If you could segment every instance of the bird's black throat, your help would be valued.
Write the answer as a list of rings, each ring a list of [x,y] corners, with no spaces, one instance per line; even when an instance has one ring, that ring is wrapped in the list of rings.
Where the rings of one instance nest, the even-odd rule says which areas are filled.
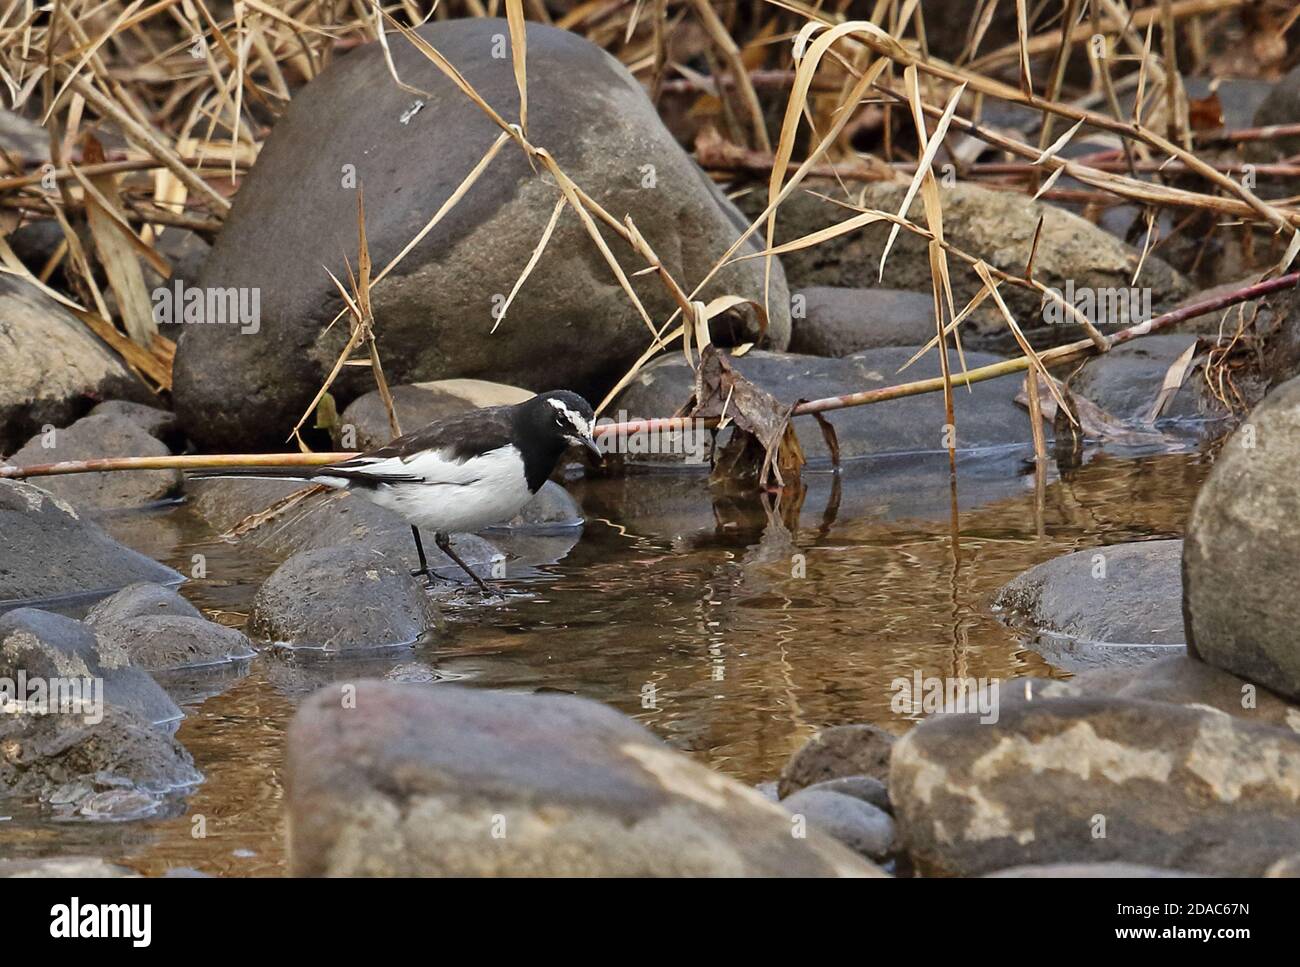
[[[533,407],[519,406],[514,410],[512,443],[519,451],[524,464],[525,480],[530,493],[536,493],[552,474],[561,456],[569,445],[562,435],[556,434],[549,423],[549,416]]]

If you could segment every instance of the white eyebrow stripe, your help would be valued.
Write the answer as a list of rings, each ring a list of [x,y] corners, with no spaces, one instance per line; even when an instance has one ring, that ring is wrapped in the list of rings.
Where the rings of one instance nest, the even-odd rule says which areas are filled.
[[[592,436],[593,429],[592,424],[585,419],[582,415],[571,409],[562,401],[556,399],[548,399],[547,402],[567,417],[572,426],[589,438]]]

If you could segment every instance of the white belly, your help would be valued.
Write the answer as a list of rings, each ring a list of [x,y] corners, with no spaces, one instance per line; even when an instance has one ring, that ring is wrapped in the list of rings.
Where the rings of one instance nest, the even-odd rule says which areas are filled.
[[[414,526],[444,533],[465,533],[503,522],[514,516],[533,497],[527,487],[522,460],[514,446],[506,446],[461,463],[446,460],[434,453],[402,465],[402,471],[426,478],[423,484],[379,484],[373,488],[356,488],[354,494],[396,513]]]

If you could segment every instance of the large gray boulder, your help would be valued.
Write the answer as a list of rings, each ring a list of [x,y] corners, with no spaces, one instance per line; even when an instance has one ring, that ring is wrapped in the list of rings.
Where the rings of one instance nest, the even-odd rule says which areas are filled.
[[[1037,696],[1044,698],[1068,697],[1112,697],[1208,708],[1251,722],[1279,727],[1300,735],[1300,707],[1267,690],[1200,661],[1180,650],[1137,667],[1123,666],[1088,669],[1066,680],[1025,679],[1005,685],[1009,694]]]
[[[1067,281],[1072,283],[1077,297],[1085,289],[1128,289],[1141,253],[1082,218],[1053,205],[1028,200],[1019,193],[1000,192],[971,183],[940,188],[946,240],[992,265],[1020,276],[1028,262],[1040,216],[1044,222],[1034,262],[1034,278],[1064,292]],[[795,294],[811,286],[885,287],[931,293],[932,287],[927,241],[911,232],[901,230],[886,263],[883,281],[878,278],[880,257],[889,234],[889,224],[879,224],[782,256],[790,291]],[[777,212],[776,242],[787,242],[844,221],[856,214],[811,192],[842,199],[844,193],[834,181],[811,181],[790,196]],[[999,290],[1024,332],[1038,344],[1056,344],[1082,337],[1077,324],[1049,325],[1041,317],[1038,293],[1005,284]],[[962,324],[966,347],[1018,353],[1017,343],[990,298]],[[1152,309],[1184,294],[1188,282],[1157,257],[1147,257],[1137,285],[1151,288]],[[896,214],[907,190],[906,183],[882,182],[863,186],[861,205]],[[959,312],[983,285],[976,273],[963,261],[949,257],[954,300]],[[766,205],[765,192],[754,192],[740,203],[752,218]],[[918,194],[907,215],[916,225],[925,226],[923,203]]]
[[[117,542],[63,501],[46,491],[22,481],[0,479],[0,606],[67,595],[109,593],[138,580],[174,585],[184,579],[179,573]]]
[[[46,425],[63,426],[86,412],[100,400],[113,397],[142,400],[148,397],[148,391],[118,357],[79,320],[31,284],[8,274],[0,274],[0,454],[10,453]]]
[[[1186,632],[1189,651],[1210,664],[1295,699],[1300,697],[1300,596],[1295,593],[1295,576],[1300,570],[1300,476],[1300,378],[1275,388],[1226,442],[1193,507],[1184,546],[1183,563]]]
[[[395,36],[390,46],[402,82],[429,93],[420,99],[396,86],[377,43],[340,58],[298,94],[266,143],[203,269],[202,285],[261,290],[258,332],[242,334],[238,325],[185,325],[178,341],[174,390],[178,413],[190,434],[207,447],[279,445],[328,372],[347,339],[347,326],[325,327],[342,305],[325,267],[345,279],[344,254],[356,262],[357,192],[343,185],[352,172],[364,191],[369,248],[376,270],[389,263],[469,174],[501,131],[409,42]],[[454,377],[495,379],[539,391],[561,386],[593,396],[608,388],[648,346],[651,335],[573,211],[564,212],[540,261],[495,334],[493,312],[521,275],[561,195],[551,177],[536,173],[517,146],[508,143],[458,205],[371,294],[386,376],[395,384]],[[566,173],[619,220],[629,215],[676,280],[690,290],[700,281],[744,228],[744,220],[665,130],[640,83],[609,54],[575,34],[532,23],[527,26],[529,139],[552,153]],[[503,118],[518,119],[518,99],[504,19],[472,18],[427,24],[418,32],[445,55]],[[728,292],[763,299],[763,264],[758,259],[729,267],[702,293],[705,299]],[[779,268],[774,272],[768,339],[780,349],[789,341],[788,297]],[[644,275],[632,283],[656,324],[677,308],[659,279]],[[374,386],[368,374],[347,373],[333,391],[340,404]],[[606,228],[606,238],[630,277],[646,263]]]
[[[451,379],[390,387],[390,391],[401,429],[407,433],[433,422],[479,407],[518,403],[532,396],[531,392],[507,385],[483,380]],[[331,434],[339,449],[369,450],[386,444],[393,437],[385,402],[377,389],[356,398],[341,415]]]
[[[59,462],[107,457],[164,457],[170,454],[168,448],[138,423],[124,416],[110,413],[86,416],[65,428],[53,428],[34,437],[12,456],[9,462],[20,467]],[[138,506],[162,499],[179,489],[182,479],[180,470],[155,470],[57,475],[42,479],[42,485],[52,493],[80,507],[97,510]]]
[[[304,703],[290,725],[286,768],[290,867],[292,875],[557,876],[880,876],[880,869],[814,830],[801,837],[790,814],[758,793],[683,756],[622,715],[593,701],[572,697],[476,691],[448,685],[424,686],[368,681],[326,687]]]
[[[997,724],[985,725],[974,715],[936,715],[915,728],[896,743],[891,766],[890,793],[904,846],[923,874],[978,875],[1025,864],[1123,862],[1216,875],[1259,876],[1294,849],[1300,830],[1300,737],[1290,730],[1246,721],[1211,708],[1115,698],[1049,698],[1037,693],[1031,701],[1015,695],[1003,698]]]

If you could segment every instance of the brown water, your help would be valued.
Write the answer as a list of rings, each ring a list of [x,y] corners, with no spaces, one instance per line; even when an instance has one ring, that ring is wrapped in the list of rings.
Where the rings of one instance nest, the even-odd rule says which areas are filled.
[[[801,506],[766,509],[758,503],[713,499],[700,477],[670,473],[573,482],[589,522],[568,556],[533,579],[512,582],[504,605],[456,611],[439,640],[358,661],[297,661],[266,652],[220,694],[188,704],[178,735],[207,779],[170,817],[122,824],[52,823],[17,814],[0,825],[0,856],[95,853],[154,874],[186,866],[214,874],[273,875],[285,868],[281,774],[285,726],[300,696],[331,680],[383,675],[402,664],[409,675],[458,680],[469,686],[570,692],[598,699],[630,714],[675,747],[750,784],[775,777],[786,758],[820,727],[870,721],[900,733],[910,724],[890,711],[891,681],[911,674],[1008,677],[1059,674],[989,612],[990,600],[1005,581],[1040,561],[1083,547],[1179,535],[1210,459],[1196,453],[1175,453],[1123,459],[1102,454],[1063,480],[1053,470],[1039,493],[1018,454],[959,469],[954,490],[943,459],[910,460],[898,468],[879,461],[836,475],[811,473]],[[275,565],[220,542],[182,505],[104,522],[118,538],[188,573],[193,553],[207,555],[208,578],[187,584],[182,592],[217,620],[239,626],[258,583]],[[207,835],[192,835],[200,815]]]

